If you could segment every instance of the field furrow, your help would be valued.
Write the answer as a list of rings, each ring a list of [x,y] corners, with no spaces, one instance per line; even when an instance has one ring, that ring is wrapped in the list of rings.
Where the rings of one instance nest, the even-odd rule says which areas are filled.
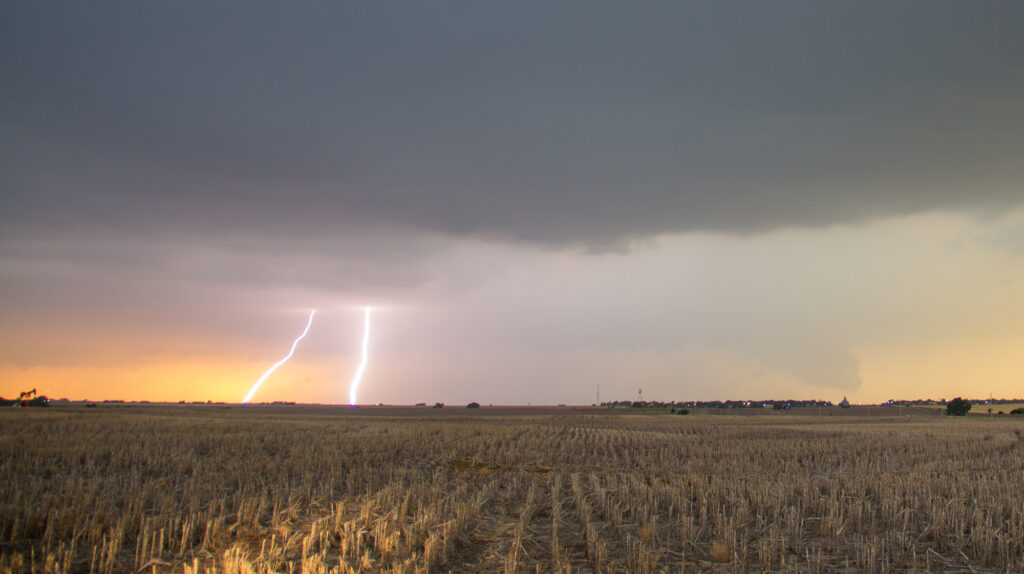
[[[559,416],[488,416],[485,409],[471,417],[428,412],[415,416],[386,416],[361,410],[131,407],[117,410],[61,408],[0,411],[0,572],[171,572],[188,574],[302,572],[331,573],[532,572],[919,572],[1021,572],[1024,562],[1024,421],[1009,417],[950,419],[778,416],[639,416],[598,409]]]

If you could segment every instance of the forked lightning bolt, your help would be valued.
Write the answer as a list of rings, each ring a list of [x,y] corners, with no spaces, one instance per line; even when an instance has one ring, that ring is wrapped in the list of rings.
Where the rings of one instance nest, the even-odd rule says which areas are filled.
[[[364,324],[364,335],[362,343],[362,352],[360,364],[358,366],[350,387],[350,406],[355,406],[358,387],[360,383],[368,361],[368,347],[370,331],[370,306],[365,307]]]
[[[294,342],[288,354],[282,359],[269,368],[257,381],[243,400],[242,404],[248,403],[264,381],[271,374],[279,367],[290,359],[294,353],[300,341],[305,337],[309,330],[315,313],[315,309],[311,311],[307,325],[302,333]]]

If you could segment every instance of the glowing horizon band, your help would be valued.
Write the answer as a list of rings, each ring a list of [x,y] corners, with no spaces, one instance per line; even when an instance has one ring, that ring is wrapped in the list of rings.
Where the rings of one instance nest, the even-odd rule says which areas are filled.
[[[360,364],[358,366],[356,372],[350,385],[350,395],[349,400],[350,406],[356,406],[356,394],[368,361],[368,346],[370,330],[370,306],[365,307],[364,330],[364,335],[362,343],[362,352]]]
[[[264,381],[279,367],[290,359],[294,353],[300,341],[305,337],[309,330],[315,313],[315,308],[310,313],[309,319],[305,328],[301,335],[294,341],[290,351],[285,357],[269,368],[257,381],[243,400],[241,404],[247,404]]]

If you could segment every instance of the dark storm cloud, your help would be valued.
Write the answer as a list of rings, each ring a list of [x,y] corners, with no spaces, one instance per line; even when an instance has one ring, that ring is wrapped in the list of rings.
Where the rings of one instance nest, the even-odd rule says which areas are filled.
[[[5,2],[0,19],[0,153],[4,235],[157,232],[201,241],[224,234],[332,237],[386,223],[400,228],[603,247],[646,235],[699,229],[749,233],[788,225],[811,226],[936,209],[997,211],[1019,203],[1024,172],[1018,157],[1024,138],[1024,10],[1019,3],[884,3],[528,4],[505,5],[414,3],[400,7],[389,4],[223,5],[204,3],[58,4]]]

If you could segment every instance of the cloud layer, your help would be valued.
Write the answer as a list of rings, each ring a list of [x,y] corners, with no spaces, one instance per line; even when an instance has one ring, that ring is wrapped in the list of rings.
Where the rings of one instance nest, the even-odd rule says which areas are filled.
[[[858,392],[873,400],[882,380],[905,385],[915,358],[977,346],[980,357],[1021,338],[1022,301],[1012,286],[1021,281],[1024,123],[1024,7],[1019,4],[905,3],[521,4],[281,5],[262,1],[239,8],[202,3],[93,5],[35,2],[0,6],[0,322],[0,379],[27,381],[28,371],[90,369],[99,386],[120,366],[144,369],[163,382],[197,364],[211,377],[264,368],[310,306],[323,310],[325,332],[297,354],[295,380],[314,399],[348,377],[350,305],[378,305],[381,361],[371,366],[384,401],[406,395],[410,379],[428,391],[485,402],[576,402],[598,383],[631,397],[638,380],[666,398]],[[966,358],[945,371],[971,373]]]
[[[186,236],[232,233],[287,236],[337,233],[384,224],[430,231],[603,248],[662,233],[698,230],[749,232],[788,226],[816,226],[938,209],[1002,210],[1021,203],[1019,151],[1024,125],[1024,43],[1016,25],[1024,15],[1017,4],[884,3],[849,6],[756,3],[700,6],[603,4],[573,7],[536,3],[498,9],[472,5],[318,6],[284,11],[270,2],[242,10],[204,5],[86,7],[35,3],[3,8],[3,174],[5,224],[155,231]]]

